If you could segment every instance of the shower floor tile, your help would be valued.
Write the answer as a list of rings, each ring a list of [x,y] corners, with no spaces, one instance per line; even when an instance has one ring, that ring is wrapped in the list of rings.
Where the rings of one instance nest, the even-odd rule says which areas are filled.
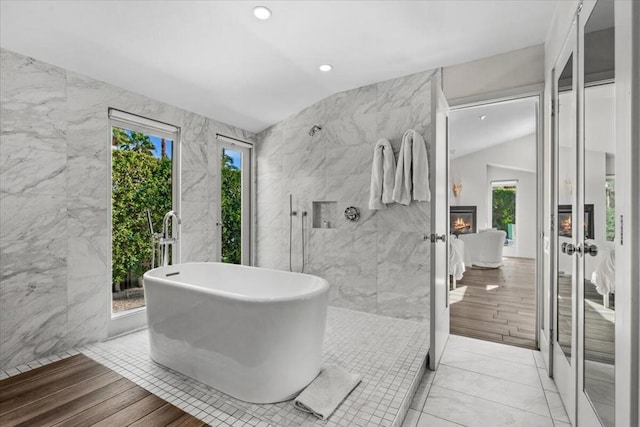
[[[377,426],[400,427],[424,372],[429,342],[429,323],[420,323],[333,307],[329,307],[323,359],[324,364],[339,364],[351,372],[363,374],[363,380],[327,421],[321,421],[308,414],[294,408],[292,401],[261,405],[242,402],[183,375],[155,364],[150,358],[147,330],[143,330],[107,341],[78,348],[80,352],[113,370],[154,394],[201,420],[213,426],[275,426],[279,427],[298,426]]]

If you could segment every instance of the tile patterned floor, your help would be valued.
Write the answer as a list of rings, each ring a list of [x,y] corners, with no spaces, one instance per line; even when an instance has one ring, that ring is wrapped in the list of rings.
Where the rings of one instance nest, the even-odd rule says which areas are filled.
[[[569,420],[553,382],[547,375],[539,352],[455,335],[451,335],[437,371],[425,371],[402,427],[490,426],[495,427],[505,426],[550,427],[569,426]]]
[[[141,331],[100,343],[93,344],[77,349],[81,352],[197,418],[213,426],[273,426],[278,427],[301,426],[375,426],[400,427],[424,372],[429,338],[428,323],[420,323],[330,307],[328,313],[324,350],[324,363],[337,363],[352,372],[363,374],[364,379],[327,421],[321,421],[294,408],[292,402],[264,405],[251,404],[237,400],[171,370],[161,367],[150,360],[147,331]],[[61,358],[55,357],[51,360],[45,359],[1,374],[5,378]],[[72,350],[61,357],[67,357],[78,352]]]

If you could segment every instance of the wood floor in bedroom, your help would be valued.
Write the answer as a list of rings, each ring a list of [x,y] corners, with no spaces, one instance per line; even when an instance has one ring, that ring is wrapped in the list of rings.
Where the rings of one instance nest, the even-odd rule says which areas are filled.
[[[0,381],[0,424],[4,427],[21,425],[26,426],[156,426],[197,427],[207,425],[173,405],[159,398],[108,368],[81,354],[79,354]]]
[[[537,348],[535,337],[535,260],[526,258],[505,258],[503,267],[496,269],[467,269],[462,280],[457,282],[457,288],[450,293],[450,332],[454,334],[533,349]]]

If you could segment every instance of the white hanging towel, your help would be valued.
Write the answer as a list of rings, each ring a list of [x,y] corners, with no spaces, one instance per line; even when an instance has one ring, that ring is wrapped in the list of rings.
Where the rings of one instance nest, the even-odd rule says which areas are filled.
[[[413,188],[413,199],[417,201],[430,201],[431,197],[429,185],[429,167],[428,158],[425,141],[419,133],[413,130],[408,130],[403,138],[407,137],[407,133],[412,139],[412,151],[413,157],[412,166]]]
[[[392,148],[388,140],[384,139],[380,139],[375,146],[372,166],[370,190],[369,209],[374,210],[386,209],[386,203],[393,203],[393,192],[395,176],[395,159]]]
[[[406,138],[407,132],[403,137],[402,143],[399,154],[395,177],[395,184],[393,192],[393,201],[403,205],[409,205],[411,200],[411,174],[412,152],[411,142]]]
[[[420,201],[430,201],[430,192],[428,179],[429,171],[428,161],[425,141],[419,133],[410,129],[403,136],[402,141],[395,178],[395,185],[393,193],[393,200],[403,205],[409,205],[412,199]]]

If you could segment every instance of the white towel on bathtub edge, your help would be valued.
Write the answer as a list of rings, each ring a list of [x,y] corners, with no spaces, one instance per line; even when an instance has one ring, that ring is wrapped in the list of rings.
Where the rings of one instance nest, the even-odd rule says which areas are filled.
[[[336,409],[362,380],[362,375],[350,373],[343,368],[337,365],[327,365],[313,381],[295,398],[294,403],[295,407],[301,410],[309,413],[322,420],[327,420]]]

